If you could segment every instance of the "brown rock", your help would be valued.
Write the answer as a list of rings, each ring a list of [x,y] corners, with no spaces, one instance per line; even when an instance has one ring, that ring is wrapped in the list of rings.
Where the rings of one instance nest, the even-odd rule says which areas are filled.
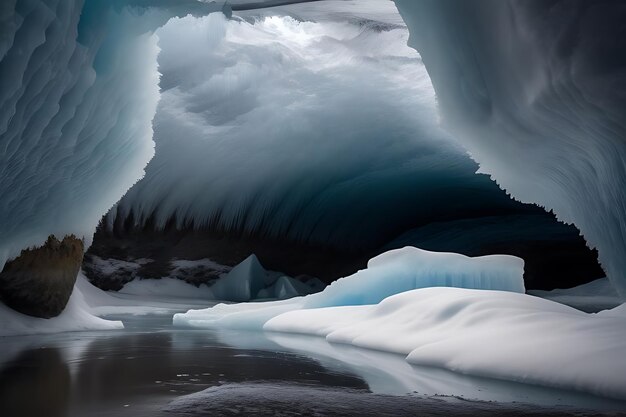
[[[21,313],[37,317],[50,318],[59,315],[65,307],[70,297],[82,262],[84,245],[81,240],[72,235],[65,237],[61,242],[51,235],[42,247],[23,250],[19,256],[13,260],[6,263],[0,274],[0,300],[8,306]]]

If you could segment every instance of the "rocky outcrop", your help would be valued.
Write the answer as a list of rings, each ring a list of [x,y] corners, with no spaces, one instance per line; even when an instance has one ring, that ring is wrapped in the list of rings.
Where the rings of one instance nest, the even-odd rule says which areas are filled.
[[[21,313],[37,317],[50,318],[59,315],[65,307],[70,297],[82,262],[84,245],[81,240],[72,235],[66,237],[61,241],[51,235],[42,247],[23,250],[18,257],[6,263],[0,274],[0,300],[10,307]]]

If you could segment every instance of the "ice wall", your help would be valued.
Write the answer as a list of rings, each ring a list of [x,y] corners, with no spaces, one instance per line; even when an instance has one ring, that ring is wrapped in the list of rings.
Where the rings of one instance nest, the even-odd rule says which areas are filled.
[[[576,223],[591,246],[598,247],[601,263],[622,296],[626,296],[626,123],[626,40],[623,31],[623,22],[626,18],[626,4],[616,1],[466,0],[394,0],[410,31],[409,44],[419,51],[433,83],[445,127],[467,147],[483,172],[488,173],[506,190],[519,200],[538,203],[555,212],[562,221]]]
[[[49,235],[63,236],[73,234],[89,242],[101,217],[144,173],[143,169],[153,154],[152,121],[159,98],[157,62],[158,46],[152,32],[173,16],[189,12],[204,13],[221,9],[218,5],[190,1],[160,1],[152,8],[147,1],[63,0],[6,0],[0,6],[0,267],[24,248],[42,244]]]

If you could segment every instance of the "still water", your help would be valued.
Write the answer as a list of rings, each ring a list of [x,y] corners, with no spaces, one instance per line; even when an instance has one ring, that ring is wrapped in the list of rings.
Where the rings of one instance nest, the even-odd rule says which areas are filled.
[[[110,318],[124,321],[126,329],[117,331],[68,333],[40,336],[0,338],[0,417],[121,416],[257,416],[358,416],[537,415],[622,415],[626,404],[581,394],[484,379],[466,377],[442,370],[411,367],[399,356],[326,343],[323,339],[251,332],[225,332],[172,329],[170,315],[151,316],[119,316]]]

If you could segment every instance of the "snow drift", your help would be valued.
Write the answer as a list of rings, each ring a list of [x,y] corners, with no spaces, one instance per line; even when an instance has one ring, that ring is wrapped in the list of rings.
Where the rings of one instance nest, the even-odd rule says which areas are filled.
[[[558,303],[518,293],[450,288],[426,288],[394,295],[376,305],[333,307],[285,312],[264,323],[263,330],[315,335],[324,337],[329,341],[406,355],[407,362],[417,365],[442,367],[454,371],[472,375],[588,392],[598,395],[626,400],[626,341],[623,336],[626,329],[626,321],[621,317],[588,314]]]
[[[626,38],[623,33],[623,22],[626,18],[626,3],[611,1],[586,1],[498,0],[476,1],[442,0],[394,0],[410,31],[409,44],[419,51],[434,86],[445,127],[470,151],[473,158],[480,163],[482,172],[491,174],[496,181],[516,198],[526,202],[535,202],[553,210],[561,220],[576,223],[591,246],[598,248],[600,260],[612,282],[622,296],[626,297],[626,83]]]

